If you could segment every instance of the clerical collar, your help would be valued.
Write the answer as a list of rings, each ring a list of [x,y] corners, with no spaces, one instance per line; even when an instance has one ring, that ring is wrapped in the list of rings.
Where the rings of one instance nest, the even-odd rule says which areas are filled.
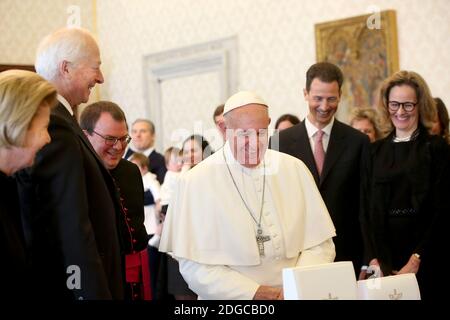
[[[305,120],[305,124],[308,136],[310,138],[314,137],[314,136],[319,129],[306,117]],[[335,118],[333,116],[331,120],[325,127],[321,129],[328,137],[330,136],[331,132],[334,122]]]
[[[70,105],[70,104],[62,95],[58,94],[57,95],[57,99],[68,111],[73,117],[74,114],[72,108]]]

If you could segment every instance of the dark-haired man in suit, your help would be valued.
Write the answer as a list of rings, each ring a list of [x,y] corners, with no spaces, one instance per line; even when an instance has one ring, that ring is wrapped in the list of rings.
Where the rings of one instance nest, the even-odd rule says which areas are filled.
[[[311,65],[306,75],[306,87],[303,93],[309,107],[309,113],[304,121],[279,133],[279,151],[292,155],[303,161],[307,166],[313,175],[320,192],[328,209],[336,229],[337,236],[333,238],[336,248],[336,261],[352,261],[357,275],[361,266],[363,250],[358,217],[360,208],[360,171],[362,162],[368,149],[369,142],[367,136],[334,118],[340,100],[343,77],[341,70],[332,63],[322,62]],[[271,138],[271,148],[277,148],[277,139]]]

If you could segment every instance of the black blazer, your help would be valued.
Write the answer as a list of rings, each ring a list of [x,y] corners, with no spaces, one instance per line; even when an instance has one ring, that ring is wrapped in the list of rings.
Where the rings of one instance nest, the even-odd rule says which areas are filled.
[[[33,298],[26,289],[29,285],[30,281],[29,277],[31,269],[25,243],[20,215],[20,211],[19,200],[16,182],[13,177],[7,177],[4,173],[0,171],[0,250],[2,258],[0,265],[0,299],[12,300],[25,299],[31,299]]]
[[[314,178],[335,226],[337,236],[333,239],[336,249],[336,261],[353,261],[356,273],[358,272],[362,263],[362,255],[363,249],[361,233],[358,219],[360,208],[360,176],[363,160],[367,155],[369,144],[367,136],[345,124],[335,119],[331,132],[321,177],[318,175],[305,124],[305,120],[298,124],[279,133],[279,151],[289,154],[303,161],[311,172]],[[271,148],[277,147],[273,136],[271,142]]]
[[[138,168],[135,164],[123,159],[122,158],[116,168],[110,170],[111,174],[114,178],[122,199],[122,203],[126,210],[126,218],[122,219],[120,224],[122,233],[123,245],[126,254],[133,253],[133,251],[141,251],[147,248],[147,245],[149,237],[147,234],[144,224],[144,194],[142,177]]]
[[[408,232],[408,239],[415,239],[410,243],[404,245],[408,257],[414,253],[420,254],[421,261],[419,271],[417,275],[422,297],[443,299],[442,291],[448,289],[449,279],[439,271],[443,263],[443,256],[448,251],[448,247],[445,236],[448,232],[448,216],[450,212],[450,201],[448,196],[450,187],[450,151],[445,141],[440,137],[428,135],[425,128],[421,127],[418,136],[410,143],[408,160],[402,165],[412,191],[407,195],[415,212],[414,216],[408,218],[414,222]],[[393,147],[393,132],[389,136],[371,145],[370,157],[365,169],[363,194],[365,198],[361,220],[364,236],[367,261],[377,258],[385,275],[392,273],[392,246],[387,226],[388,212],[392,207],[390,202],[396,190],[392,188],[393,180],[391,174],[395,161],[395,155]]]
[[[25,227],[25,235],[31,248],[34,280],[33,288],[39,291],[37,298],[52,299],[123,299],[123,268],[117,221],[121,214],[118,194],[111,176],[85,136],[78,124],[63,105],[59,104],[51,113],[49,131],[52,141],[37,154],[34,166],[30,169],[24,170],[17,175],[20,186],[21,199],[23,207],[22,211]],[[69,266],[78,266],[80,271],[80,288],[75,287],[69,290],[66,282],[76,284],[73,271],[68,270]]]

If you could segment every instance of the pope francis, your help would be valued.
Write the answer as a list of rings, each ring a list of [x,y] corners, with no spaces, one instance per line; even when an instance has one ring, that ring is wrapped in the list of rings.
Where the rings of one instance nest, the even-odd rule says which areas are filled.
[[[257,94],[247,91],[241,91],[230,97],[225,104],[224,115],[227,130],[225,145],[197,166],[181,175],[175,194],[169,205],[159,250],[170,254],[179,261],[180,271],[190,288],[202,299],[256,299],[283,299],[282,288],[282,268],[333,262],[336,253],[332,239],[335,234],[334,226],[311,174],[301,160],[273,150],[267,150],[269,117],[268,106]]]

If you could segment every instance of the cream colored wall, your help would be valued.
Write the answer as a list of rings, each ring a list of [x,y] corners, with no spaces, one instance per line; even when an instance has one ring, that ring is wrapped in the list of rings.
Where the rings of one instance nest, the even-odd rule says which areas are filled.
[[[273,122],[281,113],[290,112],[303,117],[308,111],[302,95],[305,71],[315,60],[314,24],[368,13],[369,7],[376,4],[381,10],[394,9],[397,13],[400,68],[416,70],[427,80],[434,95],[441,97],[450,106],[450,0],[316,0],[312,1],[294,0],[99,0],[56,0],[0,0],[0,12],[4,13],[0,22],[0,63],[33,63],[34,52],[40,38],[52,30],[65,25],[68,15],[66,11],[71,3],[81,7],[82,25],[92,31],[96,20],[106,82],[101,88],[101,98],[116,101],[125,109],[129,120],[147,115],[144,99],[143,68],[144,55],[237,35],[239,48],[239,88],[257,90],[270,103]],[[195,109],[196,95],[203,94],[197,85],[196,90],[179,87],[184,96],[173,100],[183,100],[186,114]],[[95,5],[97,13],[92,12]],[[184,114],[176,114],[182,118]]]
[[[76,25],[87,29],[95,33],[95,14],[96,2],[91,0],[0,0],[0,11],[1,15],[0,24],[0,64],[17,64],[34,65],[35,53],[38,45],[42,38],[53,31],[69,25]],[[91,96],[90,102],[97,100],[100,94],[97,88]]]
[[[49,33],[68,24],[74,22],[74,10],[79,10],[81,26],[93,31],[93,0],[0,0],[0,10],[1,14],[0,25],[0,64],[34,64],[35,52],[40,40]],[[79,9],[71,8],[76,5]]]
[[[145,115],[143,76],[143,55],[236,35],[239,40],[239,88],[257,90],[270,103],[273,123],[281,113],[289,112],[304,116],[308,110],[302,95],[305,73],[308,67],[315,62],[314,24],[327,21],[369,13],[369,7],[374,4],[382,10],[393,9],[397,11],[400,68],[416,70],[429,82],[433,95],[441,97],[450,105],[450,53],[450,1],[446,0],[396,0],[317,0],[311,1],[289,0],[177,0],[126,1],[122,0],[98,0],[98,16],[99,34],[105,60],[105,71],[107,82],[102,90],[105,98],[114,100],[125,106],[130,120]],[[183,90],[186,114],[195,107],[193,96],[201,94],[197,91]]]

